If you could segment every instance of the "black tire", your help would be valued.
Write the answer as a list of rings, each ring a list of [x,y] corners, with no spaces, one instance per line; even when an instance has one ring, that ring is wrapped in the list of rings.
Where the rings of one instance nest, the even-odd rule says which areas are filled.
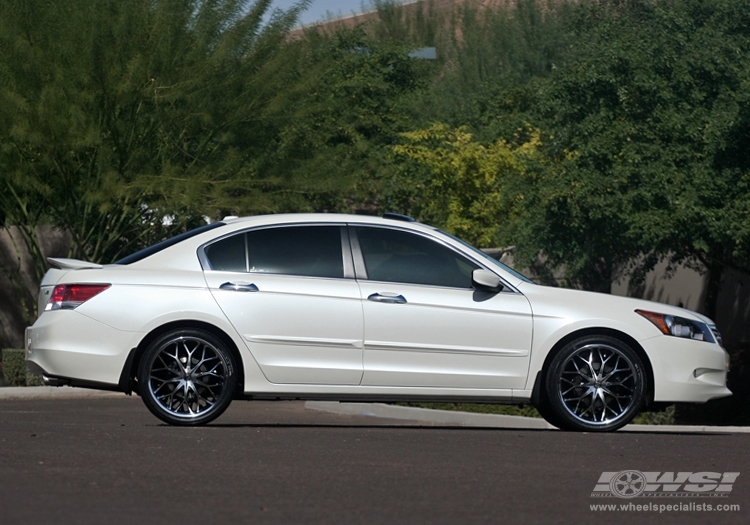
[[[538,403],[534,406],[545,421],[558,428],[562,428],[563,424],[558,418],[557,414],[551,406],[549,399],[546,393],[546,386]]]
[[[236,362],[223,342],[208,332],[196,329],[177,329],[166,333],[151,343],[142,356],[137,370],[141,396],[146,407],[158,418],[171,425],[194,426],[205,424],[219,417],[231,403],[237,385]]]
[[[639,412],[647,396],[647,384],[643,363],[635,351],[620,339],[602,335],[592,335],[579,338],[569,343],[554,356],[545,379],[545,388],[547,396],[547,407],[551,412],[549,421],[563,430],[584,431],[613,431],[629,423]]]

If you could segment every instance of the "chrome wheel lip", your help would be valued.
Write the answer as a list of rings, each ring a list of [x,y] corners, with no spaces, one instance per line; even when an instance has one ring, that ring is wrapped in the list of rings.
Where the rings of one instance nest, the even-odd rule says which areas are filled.
[[[605,427],[615,424],[629,413],[638,399],[639,380],[636,364],[620,349],[608,343],[589,343],[575,349],[563,362],[558,380],[558,396],[566,412],[578,421],[590,426]]]
[[[179,335],[171,338],[160,345],[149,365],[148,372],[148,391],[152,399],[160,409],[172,417],[185,420],[193,420],[207,415],[217,407],[226,386],[231,368],[224,355],[215,345],[201,337],[189,335]]]

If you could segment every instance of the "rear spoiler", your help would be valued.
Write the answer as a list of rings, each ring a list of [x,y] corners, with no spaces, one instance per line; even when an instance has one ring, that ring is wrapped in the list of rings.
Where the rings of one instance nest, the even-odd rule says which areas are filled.
[[[83,269],[100,269],[104,267],[99,264],[84,261],[75,259],[61,258],[54,258],[48,257],[47,260],[53,266],[62,269],[70,269],[74,270]]]

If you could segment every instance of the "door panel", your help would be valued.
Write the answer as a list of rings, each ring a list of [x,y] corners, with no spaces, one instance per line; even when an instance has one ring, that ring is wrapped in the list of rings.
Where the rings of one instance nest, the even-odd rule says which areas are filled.
[[[213,296],[242,338],[268,380],[273,383],[290,384],[358,385],[362,376],[363,316],[358,286],[353,277],[347,231],[342,225],[289,225],[255,229],[220,239],[202,249],[207,266],[205,277]]]
[[[268,380],[273,383],[351,385],[359,385],[362,375],[362,358],[363,316],[358,287],[354,280],[342,279],[327,279],[227,272],[205,272],[207,283],[217,302],[237,330]],[[244,292],[221,286],[228,282],[237,285],[254,285],[258,291]]]
[[[467,290],[388,283],[360,282],[365,317],[364,368],[363,385],[475,388],[524,388],[527,378],[532,329],[531,309],[525,297],[514,293],[499,293],[490,297],[474,290]],[[366,299],[373,294],[402,296],[406,303],[384,303]]]
[[[526,298],[517,292],[492,293],[475,290],[472,283],[472,272],[481,266],[427,233],[408,232],[397,228],[355,226],[350,229],[355,266],[363,303],[365,324],[363,385],[501,389],[524,388],[527,379],[532,332],[531,308]]]

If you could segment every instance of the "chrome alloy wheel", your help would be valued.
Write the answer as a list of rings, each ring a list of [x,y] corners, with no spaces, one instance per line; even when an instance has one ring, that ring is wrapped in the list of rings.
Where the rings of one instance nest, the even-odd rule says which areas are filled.
[[[231,373],[231,365],[227,362],[226,353],[205,338],[195,335],[178,335],[164,341],[153,354],[148,370],[148,393],[159,408],[174,418],[182,420],[198,418],[213,410],[224,397],[228,378]]]
[[[610,344],[595,342],[580,347],[570,354],[562,364],[559,377],[558,393],[564,407],[576,420],[595,426],[613,425],[626,414],[633,412],[634,403],[640,404],[642,387],[639,383],[640,376],[633,361],[620,349]]]

